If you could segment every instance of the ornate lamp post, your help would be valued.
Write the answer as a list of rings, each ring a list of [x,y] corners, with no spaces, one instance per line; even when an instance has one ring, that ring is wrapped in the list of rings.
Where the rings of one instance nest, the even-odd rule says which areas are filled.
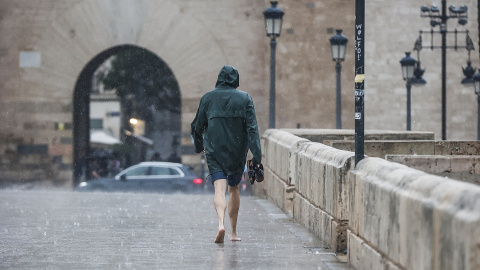
[[[480,72],[479,72],[473,76],[475,93],[476,93],[477,97],[478,104],[478,108],[477,127],[477,140],[480,140]]]
[[[410,131],[411,129],[411,89],[412,81],[415,77],[414,70],[415,72],[415,67],[417,62],[415,59],[410,56],[410,52],[405,52],[406,56],[400,60],[400,62],[402,69],[402,73],[403,77],[406,82],[407,94],[407,130]]]
[[[335,70],[336,68],[336,129],[342,129],[341,118],[341,62],[344,61],[346,49],[346,45],[348,40],[342,33],[342,29],[337,29],[335,35],[330,38],[331,49],[332,53],[332,58],[336,63]]]
[[[267,8],[263,13],[265,18],[266,35],[271,38],[270,45],[271,49],[270,66],[270,96],[269,107],[270,105],[269,114],[269,128],[275,128],[275,64],[276,42],[276,38],[280,36],[282,24],[282,20],[284,13],[281,9],[277,7],[278,1],[271,1],[271,7]]]
[[[449,5],[447,14],[447,0],[441,0],[442,4],[440,8],[435,5],[430,7],[426,6],[421,6],[421,17],[430,19],[431,31],[425,33],[431,35],[432,45],[424,47],[433,50],[438,48],[441,49],[442,66],[442,140],[447,140],[446,129],[446,85],[446,63],[447,49],[454,49],[465,48],[470,51],[469,43],[468,30],[464,31],[447,31],[447,21],[450,19],[458,19],[458,23],[463,26],[467,23],[468,15],[468,7],[464,5],[457,8],[453,5]],[[462,34],[465,33],[467,42],[466,46],[458,46],[456,42],[458,34]],[[455,34],[455,46],[447,46],[447,34]],[[441,45],[436,47],[433,43],[433,38],[434,34],[441,34]],[[439,25],[439,31],[434,31],[433,28]],[[420,37],[424,32],[420,30]],[[420,43],[420,50],[423,46]]]

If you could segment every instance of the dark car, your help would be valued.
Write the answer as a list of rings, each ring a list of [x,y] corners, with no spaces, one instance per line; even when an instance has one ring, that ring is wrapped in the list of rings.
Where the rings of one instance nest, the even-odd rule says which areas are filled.
[[[143,162],[130,167],[122,171],[113,178],[100,178],[81,183],[76,187],[76,191],[91,191],[95,190],[110,191],[124,191],[147,192],[161,192],[184,191],[192,192],[199,191],[204,191],[206,187],[204,181],[196,175],[190,167],[179,163],[161,162]]]

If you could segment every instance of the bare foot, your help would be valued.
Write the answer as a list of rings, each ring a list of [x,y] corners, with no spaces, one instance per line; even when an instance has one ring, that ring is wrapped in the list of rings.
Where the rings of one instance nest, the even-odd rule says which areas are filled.
[[[218,232],[215,240],[214,243],[224,243],[225,229],[220,229]]]
[[[237,241],[242,241],[240,240],[242,239],[235,234],[231,234],[230,237],[230,241],[234,242]]]

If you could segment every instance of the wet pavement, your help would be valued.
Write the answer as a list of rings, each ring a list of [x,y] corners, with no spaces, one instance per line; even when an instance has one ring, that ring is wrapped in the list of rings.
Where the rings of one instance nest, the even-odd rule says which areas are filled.
[[[0,269],[222,269],[348,269],[347,264],[333,254],[331,250],[325,248],[322,242],[270,202],[251,196],[242,196],[237,229],[242,242],[228,242],[229,222],[226,218],[227,235],[225,244],[214,244],[218,223],[213,205],[213,195],[121,193],[82,193],[63,190],[0,190]]]

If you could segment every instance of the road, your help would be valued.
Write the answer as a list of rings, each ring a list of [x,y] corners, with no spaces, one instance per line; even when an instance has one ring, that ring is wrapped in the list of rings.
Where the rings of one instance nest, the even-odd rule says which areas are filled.
[[[213,244],[218,224],[213,204],[213,195],[121,193],[82,193],[65,190],[21,190],[1,189],[0,194],[0,269],[207,269],[348,269],[347,264],[342,262],[313,235],[270,202],[251,196],[242,197],[237,230],[242,242],[227,241],[223,244]],[[230,228],[227,217],[226,227]]]

